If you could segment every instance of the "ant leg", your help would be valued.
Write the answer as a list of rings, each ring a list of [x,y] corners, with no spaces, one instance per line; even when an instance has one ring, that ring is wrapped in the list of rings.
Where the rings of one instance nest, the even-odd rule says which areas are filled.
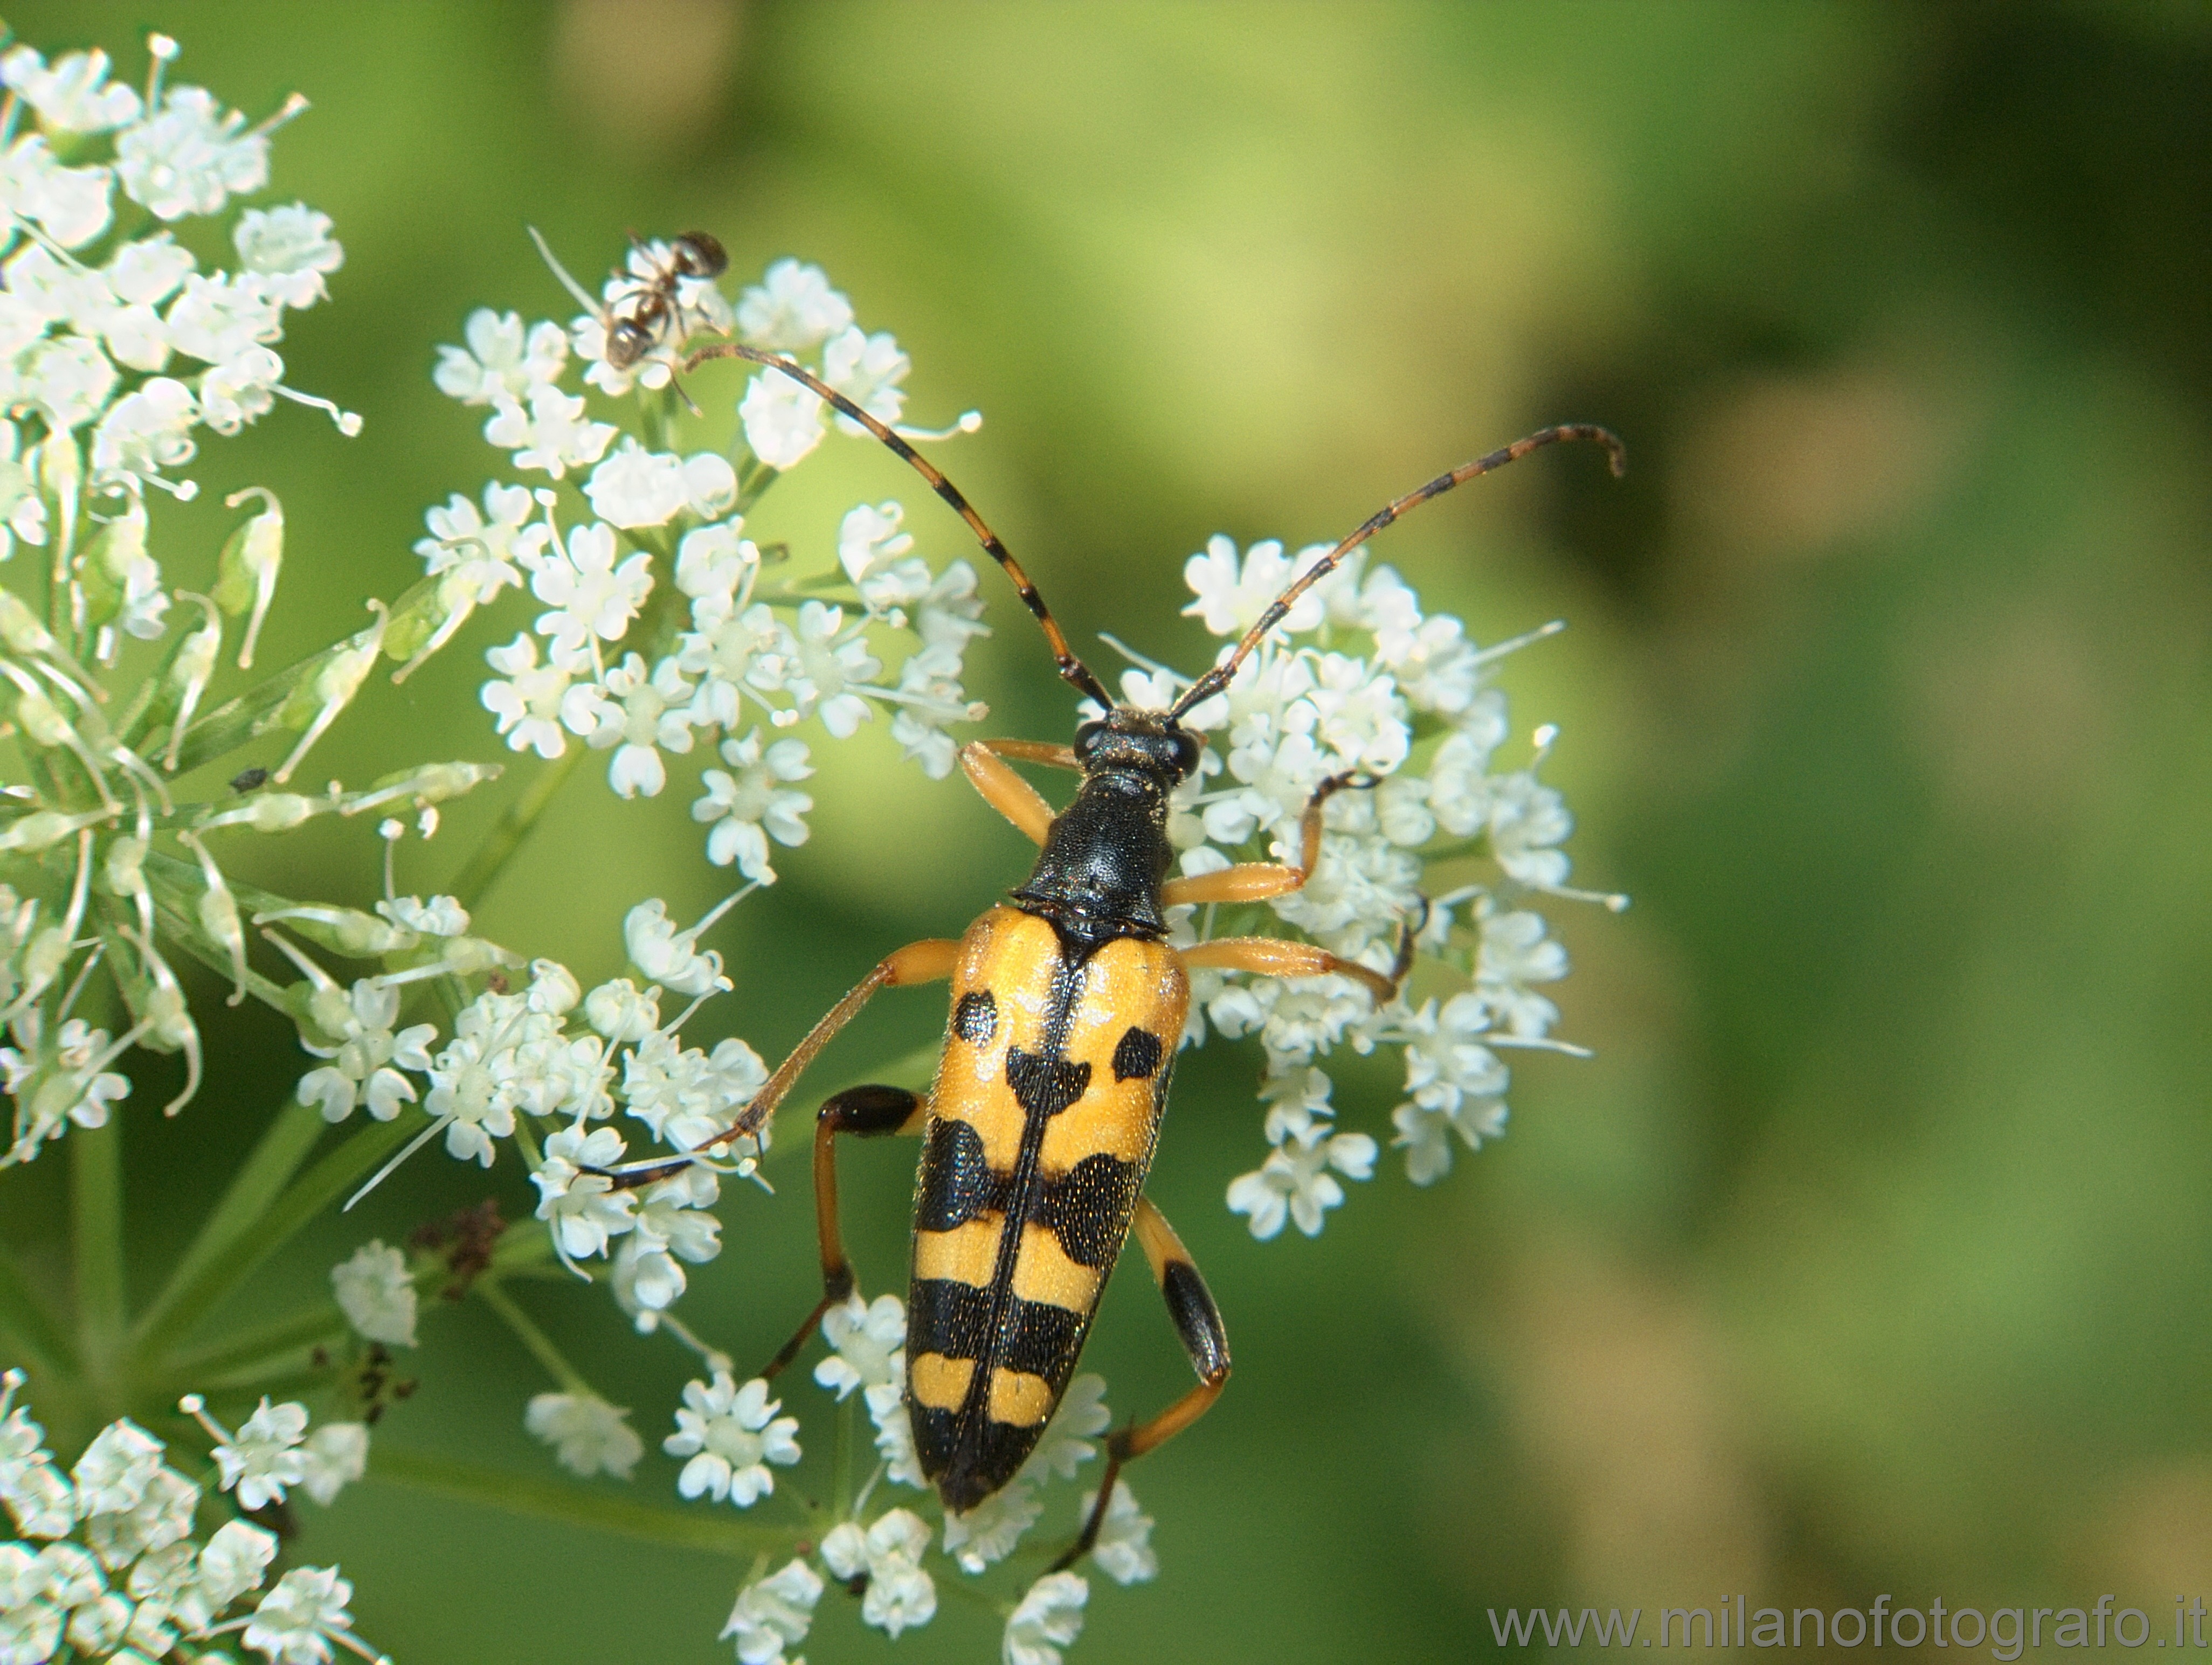
[[[1188,1252],[1155,1204],[1140,1196],[1132,1226],[1159,1286],[1175,1329],[1200,1381],[1149,1421],[1132,1423],[1108,1437],[1108,1461],[1096,1503],[1076,1543],[1054,1563],[1052,1571],[1064,1570],[1091,1550],[1111,1502],[1121,1469],[1129,1462],[1162,1444],[1198,1420],[1218,1396],[1231,1371],[1229,1350],[1219,1312]]]

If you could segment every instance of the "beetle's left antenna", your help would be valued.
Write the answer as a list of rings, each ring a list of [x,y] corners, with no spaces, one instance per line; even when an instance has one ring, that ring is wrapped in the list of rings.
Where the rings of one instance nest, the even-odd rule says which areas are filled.
[[[1186,690],[1166,713],[1170,723],[1226,687],[1239,668],[1302,595],[1339,566],[1343,558],[1413,508],[1468,481],[1492,471],[1541,447],[1568,440],[1589,440],[1607,447],[1612,472],[1617,478],[1626,471],[1626,445],[1607,428],[1593,424],[1567,424],[1545,428],[1443,474],[1382,508],[1295,579],[1274,600],[1228,657]]]
[[[933,491],[962,517],[985,549],[1007,574],[1046,637],[1060,677],[1110,711],[1117,703],[1091,670],[1074,653],[1041,594],[1000,539],[959,490],[891,427],[794,362],[771,353],[735,342],[715,342],[697,350],[685,360],[686,375],[709,360],[736,358],[771,368],[798,382],[866,429],[921,475]]]

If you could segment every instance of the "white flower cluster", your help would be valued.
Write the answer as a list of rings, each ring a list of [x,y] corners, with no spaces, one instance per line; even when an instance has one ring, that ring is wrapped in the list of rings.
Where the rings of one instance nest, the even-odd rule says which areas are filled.
[[[903,1394],[905,1308],[895,1294],[866,1302],[856,1296],[825,1315],[823,1329],[831,1349],[815,1368],[815,1380],[842,1402],[858,1391],[875,1430],[878,1464],[843,1518],[820,1539],[820,1569],[799,1558],[742,1589],[725,1630],[744,1665],[783,1665],[786,1650],[805,1639],[827,1575],[862,1594],[862,1620],[893,1637],[928,1622],[938,1608],[937,1577],[955,1570],[971,1577],[1009,1557],[1045,1511],[1037,1494],[1053,1480],[1072,1480],[1111,1420],[1097,1376],[1078,1376],[1017,1477],[965,1516],[941,1512],[933,1495],[920,1502],[942,1518],[936,1528],[914,1509],[897,1505],[868,1517],[868,1501],[883,1482],[929,1492],[915,1452]],[[763,1381],[737,1386],[726,1372],[688,1385],[666,1451],[689,1459],[678,1484],[683,1497],[708,1494],[744,1508],[774,1488],[769,1464],[798,1462],[797,1419],[779,1416]],[[1019,1665],[1055,1665],[1079,1630],[1090,1587],[1080,1575],[1057,1571],[1034,1581],[1009,1615],[1003,1641],[1003,1657]],[[1118,1480],[1092,1554],[1100,1570],[1123,1585],[1155,1577],[1158,1561],[1148,1540],[1152,1524],[1125,1484]],[[1069,1523],[1071,1534],[1088,1520],[1097,1494],[1082,1496]]]
[[[292,1568],[247,1608],[246,1599],[261,1588],[279,1547],[276,1535],[240,1519],[228,1520],[199,1542],[193,1530],[202,1489],[164,1462],[164,1443],[126,1419],[104,1427],[65,1476],[43,1444],[43,1430],[15,1400],[24,1376],[15,1370],[0,1377],[0,1494],[21,1539],[0,1543],[0,1657],[15,1665],[37,1665],[58,1657],[135,1661],[216,1659],[206,1643],[234,1633],[273,1665],[328,1665],[334,1644],[373,1662],[382,1657],[351,1634],[350,1586],[334,1568]],[[234,1491],[241,1511],[280,1502],[295,1485],[325,1504],[364,1468],[368,1432],[359,1424],[329,1424],[307,1434],[307,1413],[297,1404],[270,1405],[266,1399],[234,1436],[206,1417],[196,1396],[183,1402],[217,1439],[213,1453],[223,1491]]]
[[[1489,681],[1490,667],[1535,636],[1478,649],[1455,617],[1422,613],[1417,595],[1387,566],[1368,570],[1360,550],[1305,593],[1222,694],[1202,703],[1182,720],[1208,738],[1198,770],[1176,794],[1168,829],[1187,875],[1249,861],[1299,861],[1301,815],[1316,789],[1332,776],[1356,777],[1327,803],[1320,863],[1306,886],[1259,909],[1176,910],[1172,939],[1179,944],[1285,925],[1342,957],[1388,973],[1411,931],[1423,963],[1440,966],[1458,990],[1377,1004],[1352,981],[1196,972],[1187,1042],[1256,1033],[1265,1052],[1266,1160],[1231,1184],[1228,1202],[1263,1239],[1290,1221],[1313,1236],[1345,1194],[1340,1180],[1370,1178],[1379,1152],[1372,1136],[1335,1129],[1329,1077],[1316,1061],[1339,1049],[1403,1048],[1406,1094],[1390,1117],[1411,1178],[1425,1185],[1449,1170],[1455,1140],[1471,1148],[1503,1130],[1509,1074],[1496,1052],[1516,1046],[1577,1051],[1548,1038],[1557,1009],[1538,989],[1566,975],[1567,959],[1536,906],[1552,897],[1624,904],[1567,887],[1568,859],[1559,846],[1573,826],[1559,793],[1537,778],[1554,732],[1539,729],[1530,753],[1515,754],[1504,693]],[[1243,553],[1219,536],[1185,566],[1193,614],[1215,635],[1234,639],[1256,623],[1273,598],[1327,551],[1317,545],[1290,555],[1271,541]],[[1164,707],[1188,681],[1158,667],[1125,675],[1125,696],[1138,705]]]
[[[155,35],[145,91],[110,82],[104,52],[71,52],[52,61],[24,45],[0,54],[0,712],[26,766],[0,792],[0,1079],[15,1105],[0,1167],[27,1162],[70,1127],[100,1127],[131,1087],[118,1063],[131,1049],[185,1056],[186,1078],[172,1111],[198,1091],[201,1042],[173,962],[180,953],[228,977],[236,1000],[276,992],[249,966],[247,917],[216,851],[228,832],[278,834],[314,817],[428,807],[497,772],[471,765],[434,766],[369,792],[280,790],[361,687],[382,652],[428,634],[410,608],[374,612],[365,629],[219,705],[210,698],[225,657],[250,669],[283,562],[285,516],[273,492],[249,486],[227,500],[249,511],[222,548],[206,592],[170,589],[154,547],[152,500],[190,497],[199,433],[234,434],[283,397],[328,409],[350,433],[358,420],[285,387],[279,342],[286,312],[316,305],[343,257],[327,218],[300,204],[239,209],[227,224],[236,269],[206,269],[171,229],[192,216],[230,215],[234,199],[268,184],[270,132],[304,105],[296,100],[257,126],[200,88],[163,85],[176,43]],[[298,736],[292,748],[182,802],[176,780],[280,730]],[[383,1107],[394,1081],[384,1062],[343,1054],[319,1085],[333,1106],[356,1090]],[[114,984],[127,1019],[113,1035],[71,1014],[98,971]]]
[[[0,203],[9,212],[0,264],[0,403],[30,415],[42,432],[35,443],[0,433],[13,481],[0,487],[0,512],[15,537],[41,544],[58,529],[27,499],[29,474],[52,471],[56,446],[78,451],[88,496],[114,498],[126,516],[149,484],[179,490],[167,475],[194,456],[196,428],[233,434],[293,393],[283,384],[283,314],[325,299],[325,276],[343,261],[328,218],[299,203],[243,210],[230,227],[238,269],[206,271],[167,228],[184,219],[223,214],[233,197],[258,192],[269,182],[270,134],[306,106],[296,98],[257,125],[200,87],[163,85],[175,43],[155,35],[146,92],[108,82],[104,52],[70,52],[49,64],[35,48],[19,45],[0,57],[0,81],[9,91],[0,118]],[[157,635],[167,597],[118,547],[99,577],[106,615],[135,635]],[[111,243],[117,190],[159,223],[154,231]],[[32,456],[15,463],[19,442]]]
[[[459,493],[426,515],[429,535],[415,546],[439,584],[440,641],[505,590],[526,590],[543,610],[507,643],[489,650],[481,698],[510,748],[554,759],[575,742],[610,753],[608,782],[620,797],[657,796],[668,784],[667,757],[703,749],[726,766],[703,769],[692,815],[708,826],[708,859],[764,883],[775,879],[769,843],[801,844],[812,798],[794,785],[812,773],[805,741],[768,736],[807,722],[841,741],[886,710],[893,741],[933,778],[950,773],[957,750],[946,727],[984,714],[960,687],[966,644],[983,631],[974,567],[960,560],[934,570],[913,551],[898,502],[858,506],[842,518],[834,565],[795,583],[744,532],[744,518],[776,476],[809,456],[827,432],[824,401],[781,374],[763,369],[750,381],[727,451],[665,448],[672,378],[684,340],[702,330],[808,360],[825,383],[888,424],[899,421],[909,361],[889,333],[866,334],[818,267],[781,260],[732,306],[708,277],[680,276],[670,245],[641,244],[621,272],[568,327],[480,309],[467,321],[465,345],[442,348],[436,384],[461,403],[490,408],[483,433],[521,475],[544,474],[552,486],[489,481],[476,501]],[[618,367],[607,357],[611,321],[634,321],[646,305],[666,311],[654,350]],[[647,438],[592,416],[588,394],[563,385],[573,371],[580,387],[614,396],[643,388],[654,397],[630,405]]]
[[[680,1026],[705,998],[730,987],[719,955],[696,944],[730,904],[680,931],[657,899],[632,908],[623,924],[627,959],[643,983],[620,977],[586,991],[565,966],[541,958],[512,987],[504,969],[460,1009],[442,1046],[433,1024],[397,1027],[401,986],[445,974],[471,976],[523,963],[498,945],[468,935],[469,917],[451,897],[396,898],[380,905],[380,918],[325,907],[268,916],[343,954],[377,953],[400,968],[343,987],[296,948],[283,945],[307,978],[290,992],[307,1049],[334,1062],[302,1076],[295,1096],[337,1123],[359,1108],[387,1122],[417,1104],[428,1122],[371,1184],[440,1135],[450,1156],[489,1167],[502,1139],[521,1142],[556,1255],[581,1276],[578,1262],[608,1254],[617,1299],[647,1327],[686,1289],[685,1265],[709,1262],[720,1252],[718,1172],[752,1174],[750,1155],[728,1169],[690,1160],[644,1185],[619,1186],[609,1171],[623,1163],[629,1144],[611,1120],[621,1111],[672,1155],[693,1152],[728,1130],[768,1078],[760,1057],[740,1038],[724,1038],[710,1051],[681,1044]],[[403,1256],[379,1243],[368,1245],[332,1275],[340,1303],[357,1330],[368,1339],[411,1346],[416,1303]],[[664,1024],[660,1002],[668,993],[687,998],[683,1013]]]

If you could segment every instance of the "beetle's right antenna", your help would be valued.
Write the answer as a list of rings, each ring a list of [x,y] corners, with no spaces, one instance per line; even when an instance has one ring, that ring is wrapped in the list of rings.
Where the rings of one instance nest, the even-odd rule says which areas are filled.
[[[710,359],[735,358],[771,368],[799,383],[865,428],[922,475],[933,490],[963,518],[985,549],[1003,568],[1042,629],[1053,652],[1060,676],[1110,711],[1118,703],[1091,669],[1072,651],[1062,631],[1038,590],[999,538],[961,492],[890,427],[796,363],[777,354],[735,342],[715,342],[697,350],[684,363],[686,375]]]
[[[1449,470],[1379,510],[1285,587],[1224,660],[1188,687],[1166,714],[1170,723],[1228,687],[1241,665],[1308,590],[1339,567],[1345,556],[1413,508],[1462,483],[1506,465],[1538,449],[1563,441],[1590,441],[1606,447],[1612,472],[1617,478],[1626,471],[1626,448],[1616,435],[1597,425],[1576,423],[1549,427]]]

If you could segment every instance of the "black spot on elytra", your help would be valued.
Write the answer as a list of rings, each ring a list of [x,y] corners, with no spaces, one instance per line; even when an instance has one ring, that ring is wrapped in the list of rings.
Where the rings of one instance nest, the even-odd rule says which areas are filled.
[[[937,1119],[929,1131],[916,1186],[915,1227],[922,1231],[948,1231],[992,1210],[1006,1208],[1008,1180],[989,1170],[980,1135],[971,1125],[954,1118]]]
[[[1116,1046],[1111,1061],[1116,1081],[1151,1078],[1158,1069],[1164,1052],[1160,1038],[1140,1027],[1133,1026],[1127,1030]]]
[[[955,1360],[981,1358],[990,1335],[990,1293],[952,1280],[918,1280],[910,1286],[907,1347],[909,1360],[930,1352]]]
[[[1018,1102],[1027,1115],[1049,1117],[1062,1112],[1079,1099],[1088,1087],[1091,1069],[1089,1063],[1045,1057],[1010,1046],[1007,1055],[1006,1078]]]
[[[963,995],[956,1005],[952,1020],[953,1032],[963,1041],[979,1048],[989,1043],[995,1030],[997,1015],[994,998],[988,990],[976,990]]]
[[[1109,1266],[1122,1243],[1141,1176],[1138,1166],[1106,1153],[1095,1153],[1081,1159],[1059,1178],[1043,1184],[1032,1207],[1031,1220],[1055,1233],[1063,1252],[1075,1263],[1096,1269]]]
[[[999,1368],[1043,1377],[1057,1394],[1072,1371],[1090,1316],[1049,1304],[1016,1299],[1011,1301],[994,1359]]]

